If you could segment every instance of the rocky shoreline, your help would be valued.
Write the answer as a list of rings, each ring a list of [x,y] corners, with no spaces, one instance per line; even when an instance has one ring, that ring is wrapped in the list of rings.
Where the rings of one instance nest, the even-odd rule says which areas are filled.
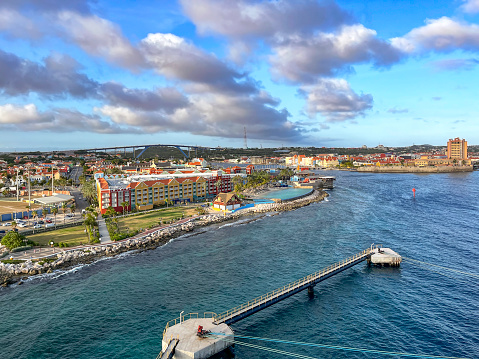
[[[133,250],[142,251],[156,248],[165,244],[171,240],[187,233],[193,231],[197,228],[228,221],[236,220],[241,217],[260,214],[270,212],[290,211],[322,200],[329,195],[324,191],[316,190],[308,196],[299,199],[283,203],[275,203],[261,204],[238,211],[234,213],[225,215],[219,214],[207,215],[195,218],[186,223],[176,225],[165,228],[159,229],[140,238],[132,238],[113,243],[112,245],[101,245],[93,247],[62,252],[58,253],[55,260],[50,262],[45,262],[41,265],[39,260],[34,262],[30,260],[17,264],[10,264],[0,263],[0,286],[7,286],[14,283],[21,284],[23,280],[31,276],[47,273],[51,273],[56,270],[68,269],[77,265],[91,263],[102,257],[112,257]]]

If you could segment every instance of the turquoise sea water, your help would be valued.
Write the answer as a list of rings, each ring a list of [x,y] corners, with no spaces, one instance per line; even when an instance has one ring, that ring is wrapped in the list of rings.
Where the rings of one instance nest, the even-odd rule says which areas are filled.
[[[223,224],[198,235],[180,238],[159,249],[105,260],[64,273],[31,280],[23,285],[0,289],[0,358],[155,358],[161,348],[161,335],[166,321],[178,317],[180,312],[223,311],[317,270],[366,248],[372,243],[382,243],[404,256],[473,273],[479,274],[478,213],[479,173],[418,175],[408,174],[372,174],[336,172],[337,180],[328,200],[299,209],[246,224]],[[404,262],[399,269],[379,269],[360,264],[316,286],[313,300],[301,293],[232,326],[236,334],[393,351],[474,358],[479,358],[479,279],[447,272],[447,276]],[[378,355],[274,344],[256,343],[317,358],[382,358]],[[236,346],[236,358],[246,359],[286,357],[255,349]],[[412,196],[413,186],[417,190],[415,200]]]
[[[275,198],[284,200],[285,199],[289,199],[298,197],[310,192],[311,192],[311,188],[283,188],[275,190],[274,190],[265,194],[260,196],[260,198],[269,199]]]

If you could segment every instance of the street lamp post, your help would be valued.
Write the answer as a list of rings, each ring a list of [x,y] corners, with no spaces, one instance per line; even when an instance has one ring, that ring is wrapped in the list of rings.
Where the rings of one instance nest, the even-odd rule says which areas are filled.
[[[52,163],[52,197],[54,193],[54,167]]]
[[[19,200],[19,168],[15,169],[17,170],[16,185],[16,189],[17,203]]]

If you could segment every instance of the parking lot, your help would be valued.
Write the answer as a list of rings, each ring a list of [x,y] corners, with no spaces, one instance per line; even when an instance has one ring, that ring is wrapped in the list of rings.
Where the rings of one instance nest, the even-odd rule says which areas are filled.
[[[81,218],[81,214],[77,213],[73,214],[65,213],[67,214],[57,214],[56,221],[54,216],[50,215],[46,217],[35,218],[25,219],[16,219],[15,221],[17,230],[21,233],[24,230],[38,229],[55,227],[55,223],[59,225],[61,224],[68,223]],[[13,229],[12,221],[7,221],[3,222],[0,222],[0,234],[4,234]]]

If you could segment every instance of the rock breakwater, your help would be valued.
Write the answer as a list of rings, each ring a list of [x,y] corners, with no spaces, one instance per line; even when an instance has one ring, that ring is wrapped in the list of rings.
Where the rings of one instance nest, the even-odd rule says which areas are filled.
[[[268,212],[276,212],[293,210],[322,200],[329,195],[325,192],[315,190],[308,196],[285,203],[275,203],[261,204],[228,214],[211,214],[193,218],[188,222],[158,229],[150,233],[109,244],[86,247],[65,251],[58,253],[48,261],[36,261],[28,260],[22,263],[0,263],[0,286],[7,286],[16,282],[21,282],[22,278],[45,273],[51,273],[55,270],[67,269],[80,264],[88,264],[102,257],[113,256],[132,250],[147,250],[156,248],[168,242],[172,239],[192,231],[196,228],[238,219],[243,216],[260,214]]]

